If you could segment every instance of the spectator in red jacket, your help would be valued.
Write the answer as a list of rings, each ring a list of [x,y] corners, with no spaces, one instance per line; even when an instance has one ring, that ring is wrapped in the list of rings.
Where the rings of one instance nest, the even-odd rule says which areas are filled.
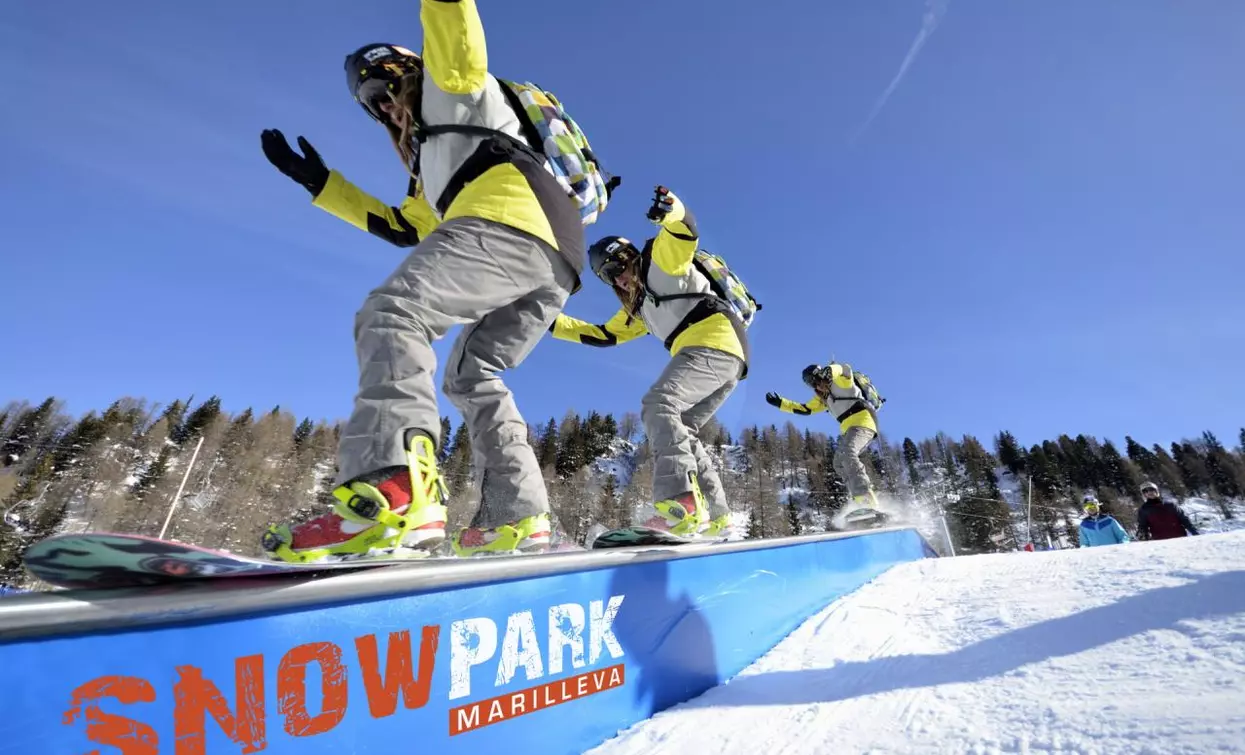
[[[1200,534],[1183,511],[1173,503],[1162,500],[1159,489],[1153,482],[1147,482],[1140,487],[1144,501],[1138,512],[1138,521],[1137,532],[1139,540],[1160,540]]]

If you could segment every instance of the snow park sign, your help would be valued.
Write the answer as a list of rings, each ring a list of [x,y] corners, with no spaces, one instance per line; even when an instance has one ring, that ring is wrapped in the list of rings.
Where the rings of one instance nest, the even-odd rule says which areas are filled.
[[[0,697],[16,726],[0,742],[0,755],[230,755],[237,753],[465,753],[504,749],[511,753],[582,753],[638,721],[720,683],[760,656],[814,611],[899,562],[933,555],[914,530],[896,529],[849,536],[821,536],[729,544],[476,560],[435,566],[357,571],[314,579],[245,578],[161,587],[0,597],[0,664],[6,681]]]

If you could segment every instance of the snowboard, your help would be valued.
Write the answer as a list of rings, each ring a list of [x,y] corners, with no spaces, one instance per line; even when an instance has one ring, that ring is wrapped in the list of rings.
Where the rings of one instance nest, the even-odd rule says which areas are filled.
[[[890,515],[874,508],[862,507],[846,513],[843,519],[843,530],[853,530],[870,529],[886,525],[891,519]]]
[[[683,545],[697,543],[711,543],[722,542],[721,538],[698,536],[691,537],[676,535],[664,530],[635,525],[607,531],[599,535],[591,544],[592,549],[604,549],[641,546]]]
[[[56,535],[31,545],[23,554],[24,565],[32,575],[45,582],[59,587],[91,589],[158,585],[193,580],[254,577],[376,568],[400,564],[428,564],[457,559],[453,556],[437,556],[415,551],[381,551],[384,555],[368,555],[346,560],[302,564],[246,557],[228,552],[174,541],[124,533],[82,533]]]

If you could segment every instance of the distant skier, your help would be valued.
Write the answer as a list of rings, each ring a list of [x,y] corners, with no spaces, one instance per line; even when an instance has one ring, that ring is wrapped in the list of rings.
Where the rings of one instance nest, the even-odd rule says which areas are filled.
[[[1140,488],[1144,501],[1138,512],[1138,524],[1137,531],[1139,540],[1157,540],[1184,537],[1188,535],[1199,535],[1198,531],[1183,510],[1171,502],[1162,500],[1160,491],[1157,485],[1151,482],[1146,482]]]
[[[721,480],[697,433],[727,399],[747,372],[748,347],[744,326],[729,302],[715,294],[710,280],[694,263],[699,242],[696,220],[680,199],[660,185],[646,217],[661,229],[640,248],[621,236],[607,236],[589,246],[589,264],[600,280],[613,289],[623,307],[603,324],[592,324],[560,313],[551,332],[558,339],[599,347],[613,346],[650,333],[663,342],[672,359],[643,398],[641,419],[655,460],[651,503],[643,509],[636,523],[684,536],[701,531],[710,535],[722,535],[730,520]]]
[[[814,364],[805,367],[802,373],[803,382],[814,391],[814,397],[805,403],[798,403],[772,392],[766,394],[766,402],[782,411],[799,415],[809,415],[823,411],[829,412],[840,424],[841,436],[835,451],[833,467],[844,480],[857,507],[876,511],[878,503],[871,481],[860,457],[878,433],[877,411],[885,401],[878,393],[870,380],[847,364],[832,362],[824,366]]]
[[[1086,516],[1079,525],[1079,540],[1081,548],[1107,545],[1128,543],[1130,539],[1125,531],[1115,518],[1102,512],[1100,502],[1092,495],[1085,495],[1083,506]]]
[[[352,413],[341,433],[334,511],[296,526],[271,526],[263,539],[266,552],[280,560],[307,561],[395,546],[431,550],[446,538],[448,492],[436,465],[441,426],[434,381],[437,364],[432,344],[455,326],[464,326],[448,356],[442,389],[467,423],[482,502],[470,526],[452,538],[456,553],[541,549],[550,542],[549,502],[538,462],[527,440],[527,426],[500,374],[523,363],[579,284],[584,261],[584,239],[579,207],[546,167],[542,141],[511,101],[512,92],[488,71],[484,31],[474,0],[422,0],[420,17],[424,33],[422,57],[403,47],[381,43],[365,45],[346,57],[345,73],[352,96],[391,139],[412,181],[401,207],[388,207],[329,169],[308,141],[299,136],[302,155],[292,150],[279,130],[262,132],[262,150],[275,167],[312,193],[314,205],[393,244],[415,248],[388,278],[367,296],[354,320],[359,380]]]

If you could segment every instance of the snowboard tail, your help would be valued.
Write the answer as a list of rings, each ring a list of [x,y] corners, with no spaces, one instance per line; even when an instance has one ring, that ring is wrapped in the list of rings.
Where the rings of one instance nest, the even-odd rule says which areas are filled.
[[[30,546],[23,555],[24,566],[36,578],[59,587],[91,589],[153,585],[190,580],[236,578],[371,568],[396,563],[408,563],[441,559],[433,558],[403,558],[399,556],[366,557],[345,561],[299,564],[258,559],[174,541],[122,533],[83,533],[52,536]]]

